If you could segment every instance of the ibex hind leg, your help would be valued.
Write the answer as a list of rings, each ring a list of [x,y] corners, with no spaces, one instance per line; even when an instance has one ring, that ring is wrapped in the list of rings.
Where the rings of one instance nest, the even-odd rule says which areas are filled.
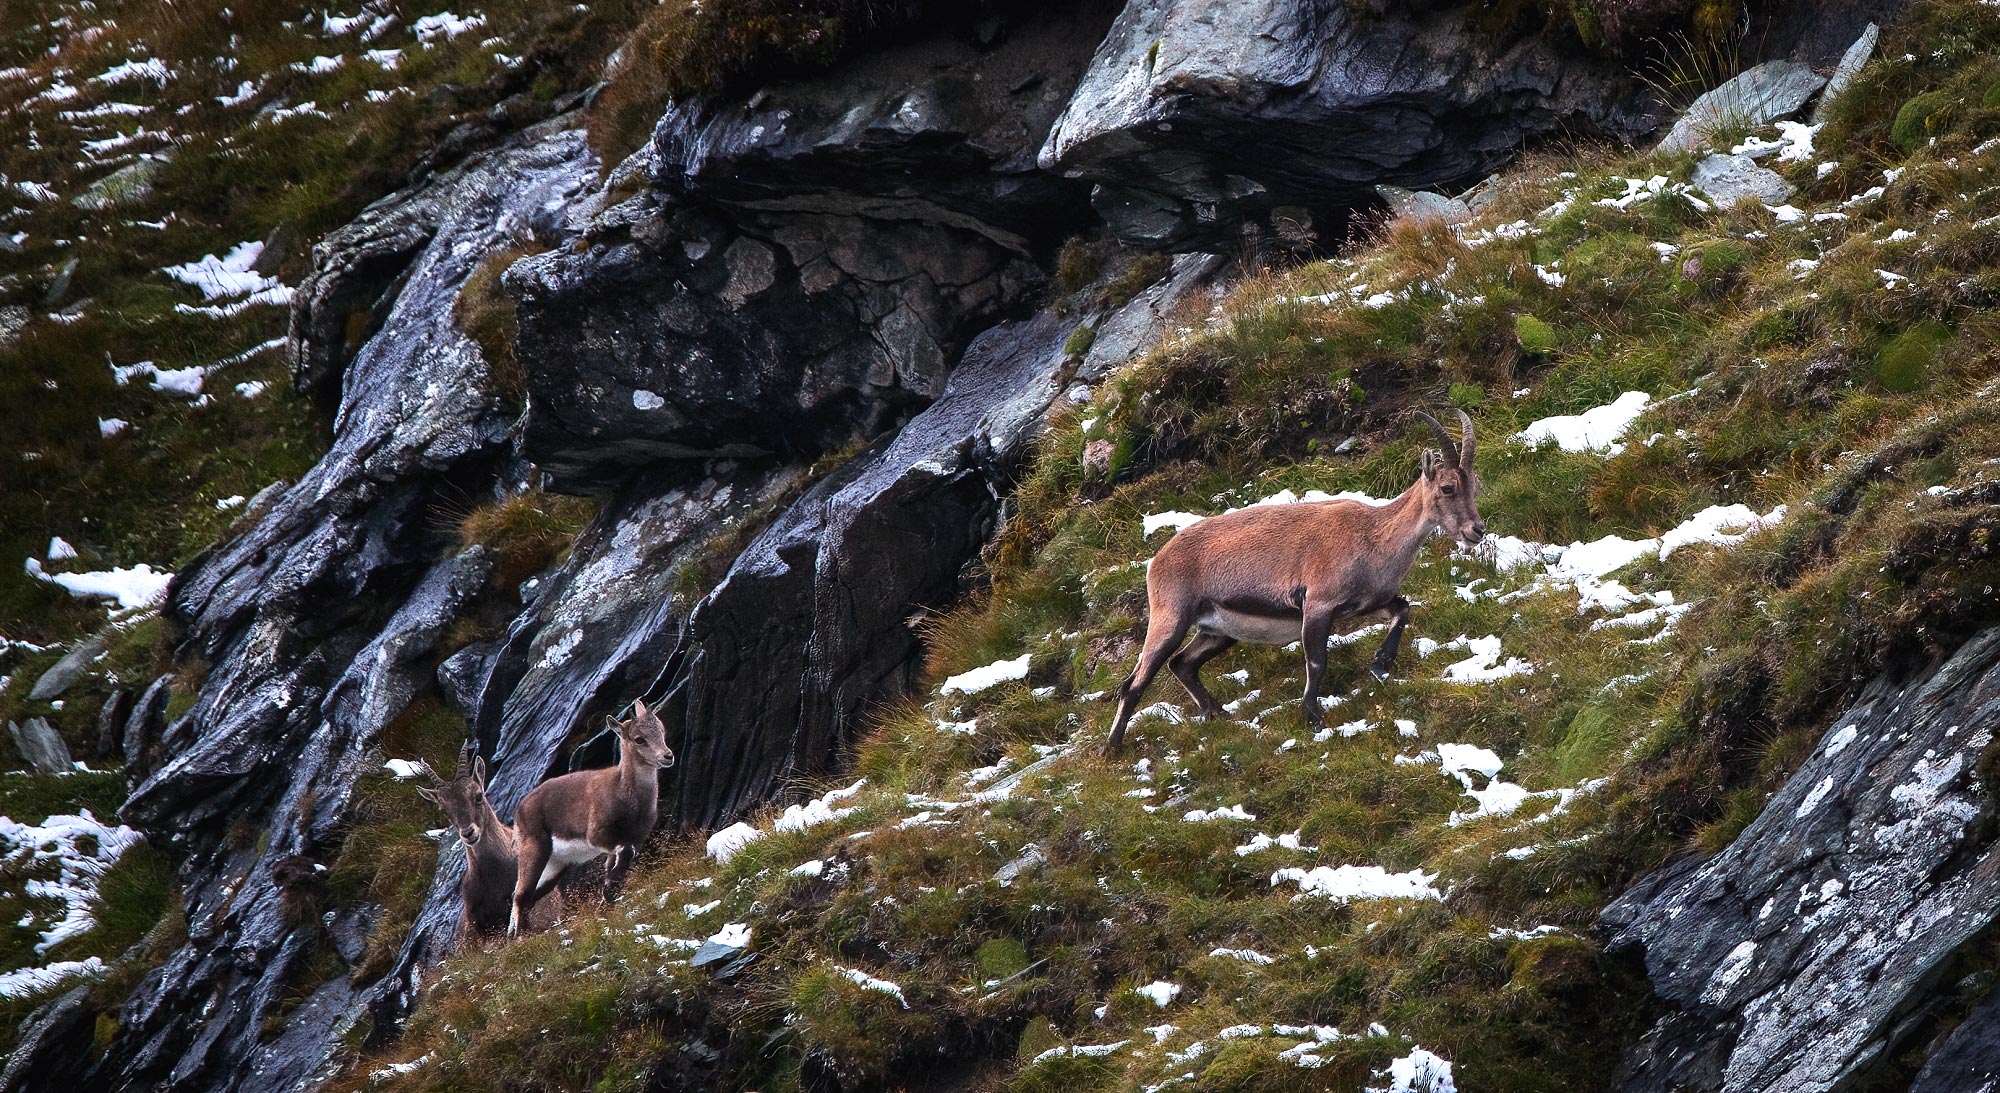
[[[1180,681],[1196,704],[1199,716],[1210,719],[1222,718],[1224,710],[1200,680],[1199,673],[1204,665],[1236,644],[1236,638],[1203,629],[1190,642],[1169,660],[1169,668]]]
[[[1185,638],[1192,623],[1190,618],[1182,617],[1169,620],[1155,620],[1156,625],[1149,629],[1143,650],[1133,672],[1119,689],[1117,712],[1111,733],[1105,745],[1106,754],[1115,755],[1121,751],[1126,727],[1144,693],[1160,670],[1169,660]]]

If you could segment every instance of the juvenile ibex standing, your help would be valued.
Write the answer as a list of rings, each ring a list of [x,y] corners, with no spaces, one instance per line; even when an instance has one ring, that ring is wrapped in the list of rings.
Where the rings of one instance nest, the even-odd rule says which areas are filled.
[[[516,813],[515,828],[519,841],[520,869],[514,887],[509,934],[514,936],[536,902],[551,891],[566,868],[607,855],[605,893],[610,898],[658,819],[658,772],[674,763],[661,720],[640,701],[631,719],[621,722],[607,719],[620,737],[622,755],[614,767],[570,773],[540,784],[525,797]]]
[[[1393,621],[1370,669],[1385,678],[1397,654],[1411,605],[1398,591],[1424,539],[1439,528],[1466,544],[1482,539],[1486,528],[1475,507],[1479,483],[1472,467],[1475,445],[1471,420],[1461,411],[1462,439],[1457,445],[1435,417],[1418,414],[1435,432],[1442,452],[1423,451],[1420,478],[1395,499],[1378,507],[1349,500],[1250,507],[1204,520],[1176,534],[1155,556],[1148,571],[1149,621],[1143,650],[1133,672],[1119,689],[1117,712],[1107,748],[1116,753],[1139,700],[1163,664],[1181,680],[1203,717],[1220,717],[1220,707],[1198,678],[1201,666],[1240,641],[1270,644],[1301,642],[1305,661],[1304,714],[1310,727],[1324,727],[1318,698],[1333,624],[1356,616],[1383,615]]]
[[[470,740],[462,748],[454,777],[447,782],[425,762],[418,766],[432,781],[432,786],[417,790],[421,795],[439,805],[458,834],[467,856],[467,867],[460,886],[462,900],[461,937],[476,938],[494,935],[507,928],[517,871],[517,842],[513,828],[499,820],[485,792],[486,763]],[[553,904],[540,908],[532,926],[539,929],[553,920]]]

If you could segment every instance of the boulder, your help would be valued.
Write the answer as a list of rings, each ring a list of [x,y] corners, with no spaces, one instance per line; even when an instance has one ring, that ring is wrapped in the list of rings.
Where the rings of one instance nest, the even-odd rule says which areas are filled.
[[[1827,82],[1807,64],[1786,60],[1775,60],[1756,65],[1698,97],[1674,124],[1657,147],[1667,151],[1692,151],[1706,146],[1712,133],[1728,128],[1760,126],[1795,113]]]
[[[1692,172],[1690,181],[1720,207],[1727,208],[1746,198],[1758,200],[1768,204],[1782,203],[1794,193],[1794,187],[1776,172],[1761,166],[1748,156],[1731,154],[1711,154],[1698,162]]]
[[[1321,223],[1344,224],[1348,210],[1373,203],[1376,184],[1422,189],[1465,186],[1514,157],[1524,141],[1561,130],[1634,139],[1660,123],[1643,86],[1607,59],[1575,54],[1535,30],[1495,34],[1460,5],[1392,5],[1366,14],[1355,5],[1306,3],[1301,0],[1132,0],[1114,22],[1039,156],[1045,170],[1094,183],[1093,204],[1112,230],[1128,243],[1159,249],[1232,248],[1240,221],[1262,219],[1279,206],[1303,206]]]
[[[71,753],[62,738],[45,718],[33,717],[19,723],[8,721],[8,728],[17,750],[29,768],[37,773],[50,774],[69,773],[75,769]]]
[[[99,212],[141,204],[153,197],[155,180],[169,157],[164,155],[144,154],[134,162],[99,179],[73,198],[71,203],[80,209]]]
[[[1849,86],[1872,55],[1879,38],[1879,26],[1871,21],[1841,57],[1821,93],[1812,115],[1813,122],[1825,121],[1830,105]]]
[[[1376,194],[1387,204],[1393,218],[1416,223],[1433,222],[1454,225],[1466,222],[1475,215],[1470,205],[1463,199],[1430,192],[1415,191],[1384,184],[1375,187]]]
[[[61,697],[72,685],[88,671],[93,661],[105,652],[111,631],[107,629],[92,634],[79,641],[61,658],[38,677],[28,696],[30,702],[45,702]]]
[[[1617,1088],[1624,1091],[1783,1089],[1809,1093],[1864,1086],[1876,1067],[1912,1048],[1922,1022],[1905,1019],[1930,1007],[1962,947],[1989,933],[2000,918],[2000,844],[1992,840],[1990,794],[1979,771],[2000,728],[2000,628],[1972,637],[1940,666],[1914,679],[1878,678],[1836,719],[1805,763],[1729,847],[1706,861],[1682,863],[1644,879],[1602,913],[1613,947],[1640,954],[1655,991],[1671,1007],[1628,1054]],[[1985,1017],[1965,1034],[1969,1043],[1989,1035]],[[1968,1089],[1976,1086],[1918,1083],[1913,1089]]]

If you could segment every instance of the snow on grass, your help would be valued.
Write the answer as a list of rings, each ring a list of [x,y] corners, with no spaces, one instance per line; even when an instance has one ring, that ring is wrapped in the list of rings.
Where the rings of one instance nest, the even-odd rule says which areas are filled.
[[[1142,537],[1149,537],[1162,528],[1171,528],[1178,531],[1197,523],[1206,518],[1197,514],[1180,511],[1170,511],[1146,515],[1142,519]]]
[[[0,998],[24,998],[49,991],[69,980],[81,977],[95,978],[105,973],[108,969],[99,958],[94,956],[80,961],[60,961],[39,967],[25,968],[0,974]]]
[[[949,677],[939,688],[939,694],[961,693],[966,694],[978,693],[1005,682],[1020,680],[1026,677],[1030,663],[1030,653],[1008,660],[1002,660]]]
[[[238,244],[222,257],[210,253],[193,262],[165,267],[163,272],[173,279],[200,289],[206,302],[246,297],[257,302],[290,303],[290,290],[280,282],[257,273],[253,269],[263,252],[263,242],[247,241]],[[188,313],[206,313],[184,308]]]
[[[103,86],[108,86],[137,81],[145,81],[164,86],[171,74],[164,63],[156,58],[142,61],[128,60],[96,76],[90,77],[90,82]]]
[[[74,597],[107,599],[113,601],[117,610],[151,606],[160,601],[174,576],[173,572],[155,571],[149,564],[141,563],[133,567],[77,573],[47,573],[40,560],[31,557],[25,560],[24,569],[29,576],[62,587]]]
[[[1305,852],[1315,852],[1319,848],[1302,846],[1300,831],[1274,836],[1259,833],[1253,836],[1250,841],[1235,848],[1236,856],[1244,856],[1264,850],[1274,848]]]
[[[1532,447],[1552,442],[1566,452],[1596,452],[1615,455],[1624,448],[1617,441],[1650,404],[1651,396],[1643,391],[1627,391],[1610,404],[1596,407],[1576,415],[1562,415],[1536,420],[1514,435],[1514,440]]]
[[[1223,957],[1235,959],[1251,964],[1260,966],[1269,965],[1275,963],[1275,958],[1264,955],[1252,949],[1245,948],[1235,949],[1224,947],[1217,947],[1208,954],[1212,957]]]
[[[746,923],[729,923],[707,938],[705,942],[731,948],[742,949],[748,948],[752,937],[752,928]]]
[[[1449,649],[1462,649],[1468,651],[1469,656],[1446,667],[1440,678],[1446,682],[1471,684],[1497,681],[1533,672],[1535,665],[1514,656],[1501,661],[1501,643],[1497,634],[1474,639],[1462,635],[1442,647]]]
[[[1299,885],[1300,896],[1317,895],[1339,903],[1365,899],[1442,899],[1442,894],[1433,886],[1437,874],[1414,870],[1402,873],[1391,873],[1378,866],[1341,865],[1337,867],[1320,866],[1309,870],[1294,867],[1277,870],[1271,877],[1272,887],[1288,881]]]
[[[835,964],[834,970],[863,989],[893,996],[903,1009],[909,1008],[902,989],[899,984],[872,976],[859,970]]]
[[[0,863],[8,873],[17,874],[44,863],[54,862],[59,870],[57,880],[33,879],[26,880],[23,893],[29,898],[60,901],[63,916],[43,930],[34,951],[39,955],[89,930],[95,923],[92,911],[99,881],[125,851],[142,837],[130,827],[105,825],[86,809],[75,815],[52,815],[36,826],[0,816]],[[32,929],[40,915],[32,912],[19,925]]]
[[[424,769],[412,761],[392,757],[383,764],[384,769],[393,777],[398,780],[407,780],[416,778],[425,773]]]
[[[1407,1055],[1393,1060],[1385,1070],[1376,1073],[1376,1078],[1388,1080],[1385,1086],[1370,1086],[1367,1093],[1457,1093],[1451,1062],[1423,1048],[1417,1046]]]
[[[1733,545],[1758,532],[1781,523],[1787,514],[1787,505],[1778,505],[1768,513],[1760,515],[1746,505],[1738,504],[1710,506],[1662,535],[1659,540],[1659,557],[1663,560],[1682,547],[1698,544]]]
[[[1239,804],[1208,810],[1190,810],[1183,815],[1184,822],[1194,823],[1228,819],[1234,820],[1253,821],[1257,818]]]
[[[706,842],[706,855],[719,863],[725,863],[746,846],[766,836],[766,833],[746,822],[739,822],[711,834]]]
[[[1100,1057],[1108,1055],[1128,1045],[1131,1040],[1122,1040],[1112,1044],[1085,1046],[1071,1045],[1049,1049],[1037,1055],[1028,1065],[1032,1067],[1046,1060],[1065,1057]]]
[[[451,12],[441,12],[419,18],[412,26],[412,31],[427,49],[441,39],[452,38],[483,26],[487,18],[482,14],[475,14],[469,17],[461,17]]]
[[[1133,989],[1135,993],[1151,1001],[1159,1008],[1165,1009],[1184,989],[1180,984],[1162,980],[1157,980],[1142,987]]]
[[[51,562],[77,559],[79,555],[75,547],[59,536],[52,536],[47,549],[47,560]]]
[[[805,804],[788,806],[774,825],[775,830],[781,832],[795,832],[843,818],[855,811],[851,808],[835,809],[834,803],[853,797],[865,787],[867,780],[863,778],[844,788],[830,791],[824,795]]]

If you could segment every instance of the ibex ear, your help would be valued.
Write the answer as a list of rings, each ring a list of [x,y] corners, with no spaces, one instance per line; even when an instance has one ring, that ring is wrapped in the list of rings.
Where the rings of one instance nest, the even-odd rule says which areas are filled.
[[[1422,453],[1420,464],[1422,475],[1427,481],[1434,480],[1438,467],[1438,453],[1431,449],[1425,448]]]
[[[487,764],[483,756],[474,757],[472,773],[475,779],[484,786],[487,775]]]

